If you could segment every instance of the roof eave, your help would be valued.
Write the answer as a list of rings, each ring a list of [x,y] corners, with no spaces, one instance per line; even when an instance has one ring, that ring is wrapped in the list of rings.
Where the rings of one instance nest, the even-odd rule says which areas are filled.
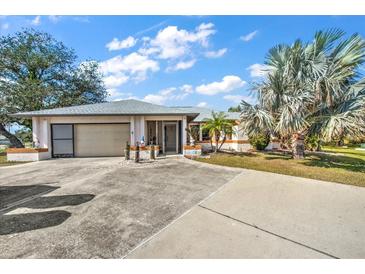
[[[123,114],[113,113],[115,114],[109,113],[101,113],[75,114],[38,114],[40,113],[34,114],[27,114],[16,113],[12,114],[9,114],[9,116],[14,117],[22,118],[41,117],[62,117],[83,116],[141,116],[143,115],[148,116],[146,115],[155,116],[179,116],[183,115],[190,116],[196,116],[200,114],[198,113],[137,113]]]

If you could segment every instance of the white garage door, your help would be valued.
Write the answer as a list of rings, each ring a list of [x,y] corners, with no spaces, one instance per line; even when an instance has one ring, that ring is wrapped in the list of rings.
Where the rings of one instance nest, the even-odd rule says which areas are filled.
[[[127,141],[129,141],[129,124],[79,124],[75,126],[75,157],[87,157],[110,156],[124,156],[124,151]]]

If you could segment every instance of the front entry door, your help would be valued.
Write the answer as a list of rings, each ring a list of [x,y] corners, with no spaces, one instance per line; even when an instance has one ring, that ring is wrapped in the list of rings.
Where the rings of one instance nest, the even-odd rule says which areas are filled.
[[[165,151],[168,152],[173,152],[177,153],[177,128],[176,124],[166,124],[165,127]]]

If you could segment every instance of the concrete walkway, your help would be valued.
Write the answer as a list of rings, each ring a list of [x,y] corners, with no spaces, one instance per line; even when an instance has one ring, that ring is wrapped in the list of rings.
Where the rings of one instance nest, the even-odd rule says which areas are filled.
[[[365,188],[344,185],[258,171],[245,170],[208,199],[198,205],[160,232],[139,246],[126,257],[128,258],[365,258]]]

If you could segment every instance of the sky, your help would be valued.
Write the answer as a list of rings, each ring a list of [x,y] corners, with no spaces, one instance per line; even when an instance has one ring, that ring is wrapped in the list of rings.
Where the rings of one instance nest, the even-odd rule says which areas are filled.
[[[75,49],[79,61],[92,60],[99,62],[104,82],[109,93],[108,100],[112,101],[132,98],[169,106],[199,106],[212,108],[218,110],[226,110],[231,106],[237,106],[242,99],[255,103],[255,93],[251,88],[253,83],[262,80],[265,58],[269,49],[278,44],[290,44],[299,38],[310,43],[316,31],[339,27],[349,35],[356,32],[365,37],[365,16],[359,16],[37,16],[33,16],[0,16],[0,35],[12,34],[24,28],[32,28],[50,33],[58,40],[62,41],[66,46]]]

